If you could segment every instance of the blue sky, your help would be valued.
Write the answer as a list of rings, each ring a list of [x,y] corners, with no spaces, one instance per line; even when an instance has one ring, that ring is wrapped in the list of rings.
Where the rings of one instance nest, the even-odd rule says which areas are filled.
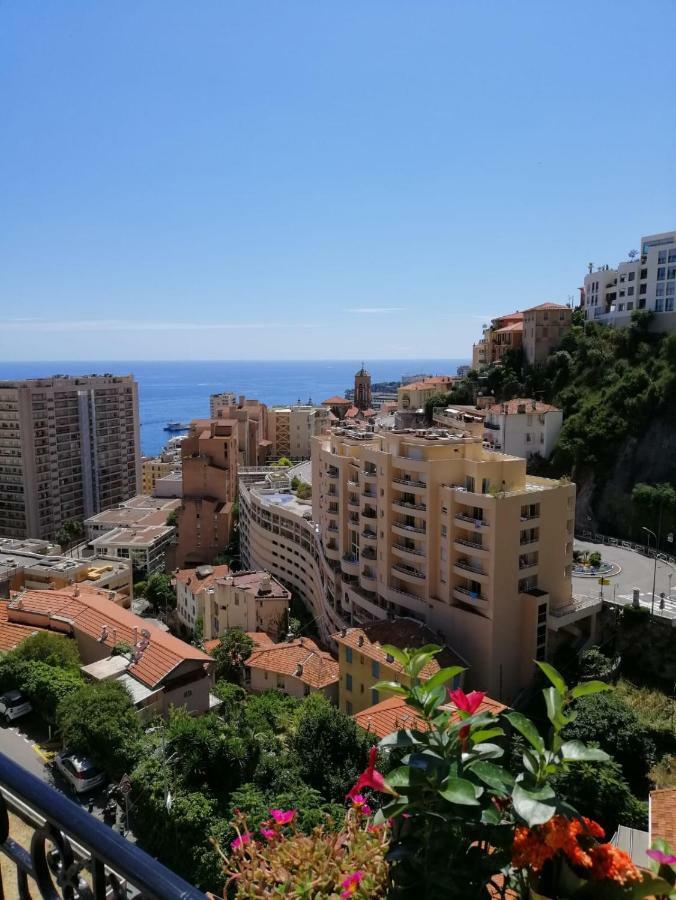
[[[485,319],[501,312],[576,295],[588,261],[615,264],[648,233],[676,228],[675,140],[676,136],[676,5],[670,0],[604,2],[376,0],[265,0],[126,0],[116,3],[88,0],[5,0],[0,6],[0,359],[400,358],[467,357]]]

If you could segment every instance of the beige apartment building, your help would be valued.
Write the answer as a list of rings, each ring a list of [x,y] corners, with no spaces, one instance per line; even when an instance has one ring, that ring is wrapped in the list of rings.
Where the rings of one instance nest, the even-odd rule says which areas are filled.
[[[238,450],[239,466],[258,466],[264,464],[270,452],[270,442],[267,437],[268,429],[267,415],[268,410],[266,405],[254,399],[248,399],[243,395],[237,400],[233,393],[223,393],[210,396],[210,410],[212,419],[228,419],[237,423]]]
[[[311,439],[322,432],[329,425],[330,410],[325,407],[299,404],[287,407],[271,407],[268,411],[268,433],[270,444],[270,454],[272,458],[287,457],[294,460],[309,459],[311,454]]]
[[[570,328],[572,320],[572,309],[565,305],[547,302],[524,311],[523,316],[523,336],[522,343],[525,360],[530,364],[538,364],[544,362],[553,350],[557,348],[566,333]]]
[[[397,390],[397,405],[399,410],[415,410],[422,409],[428,399],[437,394],[449,392],[453,387],[454,383],[458,381],[458,376],[432,376],[404,385]]]
[[[20,381],[0,381],[0,536],[54,538],[67,521],[80,521],[139,492],[141,481],[137,385],[131,376],[92,375],[88,376],[58,376]]]
[[[176,467],[176,462],[172,460],[165,460],[161,457],[144,457],[142,460],[142,490],[143,494],[149,495],[153,493],[157,480],[165,477],[175,471]]]
[[[215,556],[226,548],[231,538],[233,521],[232,506],[236,496],[238,452],[237,423],[232,420],[193,420],[188,436],[181,443],[182,457],[182,501],[178,513],[178,542],[176,560],[179,568],[213,562]]]
[[[545,659],[552,639],[559,641],[572,628],[577,636],[593,637],[597,605],[574,600],[571,586],[575,485],[526,475],[526,460],[486,450],[479,439],[436,430],[372,433],[349,432],[337,427],[330,436],[315,439],[312,458],[313,510],[309,516],[298,508],[298,501],[263,485],[251,485],[240,492],[242,552],[249,566],[263,566],[300,595],[314,613],[324,639],[342,628],[391,617],[411,617],[429,627],[470,664],[468,683],[508,702],[532,679],[534,659]]]

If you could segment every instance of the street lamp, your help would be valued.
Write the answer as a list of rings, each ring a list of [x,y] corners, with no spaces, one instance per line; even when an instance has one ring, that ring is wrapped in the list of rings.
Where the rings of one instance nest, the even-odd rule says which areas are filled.
[[[655,591],[656,579],[657,551],[657,536],[653,531],[642,525],[642,530],[646,532],[648,535],[653,537],[655,541],[654,564],[653,582],[652,589],[651,618],[652,621],[654,614]],[[648,550],[650,547],[650,539],[648,539]]]

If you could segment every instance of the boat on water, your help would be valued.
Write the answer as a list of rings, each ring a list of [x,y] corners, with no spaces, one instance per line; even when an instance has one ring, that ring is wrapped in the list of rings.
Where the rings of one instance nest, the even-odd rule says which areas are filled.
[[[189,424],[178,422],[169,422],[164,428],[165,431],[172,432],[180,432],[189,430]]]

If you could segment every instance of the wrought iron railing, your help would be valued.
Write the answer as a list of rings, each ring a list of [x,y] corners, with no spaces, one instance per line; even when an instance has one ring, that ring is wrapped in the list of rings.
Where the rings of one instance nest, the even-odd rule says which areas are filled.
[[[82,900],[127,900],[131,896],[156,900],[205,900],[205,895],[63,795],[0,753],[0,849],[16,870],[16,895],[23,899],[35,896],[32,879],[42,898]],[[30,847],[24,847],[13,835],[10,812],[34,826]],[[13,896],[5,887],[0,873],[0,897]]]

